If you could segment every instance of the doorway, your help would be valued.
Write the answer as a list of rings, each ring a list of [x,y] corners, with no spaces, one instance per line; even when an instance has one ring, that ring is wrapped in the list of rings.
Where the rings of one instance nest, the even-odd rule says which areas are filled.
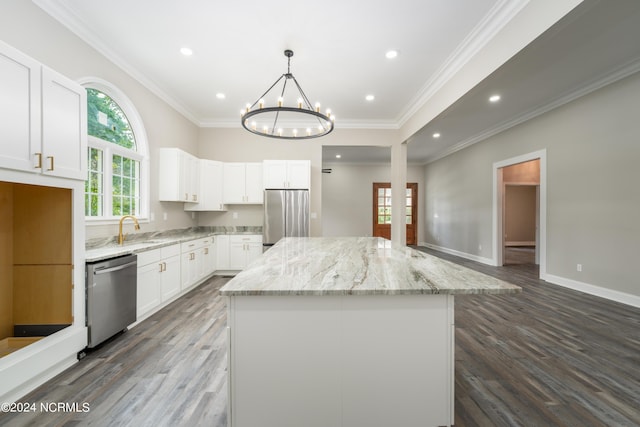
[[[546,272],[546,149],[494,163],[494,206],[493,210],[494,220],[494,235],[493,239],[494,265],[534,263],[539,265],[540,278],[544,280]]]
[[[391,183],[386,183],[373,183],[373,230],[372,235],[375,237],[381,237],[391,240]],[[406,245],[417,245],[417,227],[418,183],[407,183],[405,201]]]

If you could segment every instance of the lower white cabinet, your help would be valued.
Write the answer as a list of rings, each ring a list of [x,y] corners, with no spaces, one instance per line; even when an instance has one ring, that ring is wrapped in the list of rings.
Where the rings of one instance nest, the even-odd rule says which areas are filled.
[[[138,253],[137,290],[137,318],[140,318],[161,304],[176,295],[180,290],[180,244],[175,244],[170,246]]]
[[[229,241],[229,270],[242,270],[255,259],[262,255],[262,235],[231,235]]]
[[[191,287],[210,274],[216,269],[215,262],[212,250],[213,241],[214,237],[207,237],[182,243],[181,248],[181,266],[182,270],[180,287],[182,291]]]

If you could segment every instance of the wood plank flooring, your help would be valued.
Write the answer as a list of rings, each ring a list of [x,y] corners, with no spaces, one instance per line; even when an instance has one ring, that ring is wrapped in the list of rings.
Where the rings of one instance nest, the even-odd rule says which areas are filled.
[[[523,293],[515,295],[476,296],[456,296],[456,389],[455,426],[640,426],[640,310],[539,281],[537,267],[521,260],[517,264],[498,268],[423,249],[428,252],[509,281],[523,287]],[[90,412],[0,414],[0,426],[226,426],[226,307],[217,290],[229,279],[217,277],[207,282],[131,330],[113,340],[21,400],[25,402],[89,402]]]

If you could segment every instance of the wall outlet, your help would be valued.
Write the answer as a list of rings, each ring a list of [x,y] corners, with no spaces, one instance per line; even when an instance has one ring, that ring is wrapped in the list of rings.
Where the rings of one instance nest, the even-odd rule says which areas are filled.
[[[582,272],[582,264],[577,264],[576,268],[578,272]]]
[[[156,219],[155,218],[154,212],[150,212],[150,222],[152,222]]]
[[[168,215],[167,212],[163,212],[163,220],[167,221],[166,220],[168,219]]]
[[[238,212],[233,212],[232,215],[233,219],[238,219]]]
[[[479,251],[482,251],[482,246],[480,243],[478,246]]]

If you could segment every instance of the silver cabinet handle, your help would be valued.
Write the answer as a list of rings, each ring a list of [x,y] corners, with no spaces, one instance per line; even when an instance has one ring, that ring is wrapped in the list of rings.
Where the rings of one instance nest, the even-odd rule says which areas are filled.
[[[97,269],[94,271],[94,275],[104,274],[106,273],[118,271],[125,269],[129,267],[137,265],[137,261],[133,261],[126,264],[108,268],[101,268]]]

